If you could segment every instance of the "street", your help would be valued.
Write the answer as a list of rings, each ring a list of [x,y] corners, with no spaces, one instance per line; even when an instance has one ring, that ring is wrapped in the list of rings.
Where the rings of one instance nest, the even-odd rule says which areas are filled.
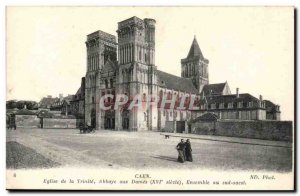
[[[180,168],[188,169],[199,168],[228,171],[232,170],[236,171],[240,170],[253,171],[272,171],[287,172],[292,170],[292,151],[291,144],[283,142],[268,141],[252,139],[245,139],[211,136],[204,139],[199,136],[191,135],[192,150],[194,162],[177,163],[177,151],[175,148],[181,137],[173,133],[168,140],[159,132],[134,132],[99,130],[95,133],[87,134],[79,134],[79,130],[71,129],[19,129],[15,131],[7,130],[7,142],[16,142],[36,151],[37,153],[54,162],[55,167],[76,167],[103,168],[107,167],[114,168]],[[182,138],[190,137],[186,133]]]

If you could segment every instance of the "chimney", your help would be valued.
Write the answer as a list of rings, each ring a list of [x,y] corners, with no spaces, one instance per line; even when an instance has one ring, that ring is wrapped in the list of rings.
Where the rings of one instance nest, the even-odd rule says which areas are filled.
[[[236,88],[236,98],[239,98],[239,88]]]
[[[52,98],[52,96],[51,95],[47,95],[47,98]]]
[[[265,108],[265,105],[263,100],[263,96],[261,95],[259,95],[260,105],[262,108]]]
[[[59,99],[62,100],[63,98],[63,94],[61,94],[63,93],[59,94]]]

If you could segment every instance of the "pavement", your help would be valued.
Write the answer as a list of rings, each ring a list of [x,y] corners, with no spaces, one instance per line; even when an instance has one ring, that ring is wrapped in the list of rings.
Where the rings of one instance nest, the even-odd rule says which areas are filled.
[[[271,171],[288,172],[292,170],[293,150],[291,143],[252,139],[215,136],[207,136],[188,134],[170,134],[170,139],[165,139],[161,132],[137,132],[119,131],[99,130],[95,133],[85,134],[79,134],[79,130],[71,129],[19,129],[15,131],[7,130],[7,141],[13,141],[32,149],[46,158],[58,163],[62,167],[116,168],[170,168],[179,169],[183,168],[188,169],[199,168],[226,171],[230,170],[257,171]],[[193,153],[193,162],[178,163],[176,146],[181,138],[191,138]]]

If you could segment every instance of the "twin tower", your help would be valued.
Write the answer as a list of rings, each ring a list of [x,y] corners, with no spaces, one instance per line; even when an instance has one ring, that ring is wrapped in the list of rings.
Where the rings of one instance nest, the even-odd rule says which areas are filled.
[[[105,128],[106,120],[110,119],[113,129],[148,130],[157,129],[157,108],[151,108],[147,111],[126,111],[126,109],[118,111],[103,112],[99,110],[99,102],[101,95],[109,93],[117,94],[115,93],[125,94],[132,97],[138,94],[142,95],[157,94],[160,87],[158,83],[157,68],[155,64],[155,20],[147,18],[143,20],[137,17],[132,17],[118,23],[118,43],[116,37],[102,31],[97,31],[87,36],[86,46],[87,50],[87,66],[86,79],[85,102],[85,121],[98,129]],[[207,68],[208,60],[204,59],[196,40],[195,38],[187,58],[181,61],[182,67],[182,77],[188,78],[192,79],[193,83],[200,93],[204,85],[208,83],[208,73]],[[165,58],[172,58],[172,54],[170,54]]]

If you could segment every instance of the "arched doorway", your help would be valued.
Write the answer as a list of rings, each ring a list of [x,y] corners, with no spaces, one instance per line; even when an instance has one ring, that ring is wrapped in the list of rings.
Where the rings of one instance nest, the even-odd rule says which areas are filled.
[[[114,129],[115,127],[115,111],[113,110],[109,111],[105,111],[104,127],[106,129]]]
[[[129,128],[129,111],[128,110],[124,110],[122,113],[122,127],[124,130],[128,130]]]
[[[95,109],[92,109],[91,112],[91,117],[90,115],[91,119],[91,126],[94,128],[96,128],[96,113]]]

